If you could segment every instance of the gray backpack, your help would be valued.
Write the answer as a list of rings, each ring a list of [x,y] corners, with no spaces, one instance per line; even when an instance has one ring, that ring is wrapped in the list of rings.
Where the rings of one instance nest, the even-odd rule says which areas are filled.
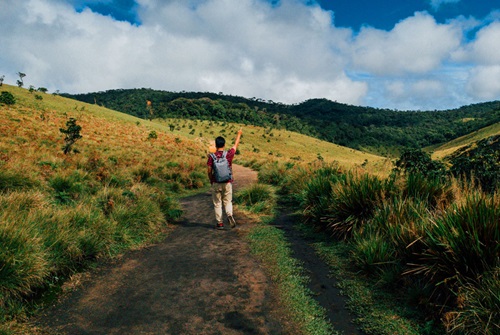
[[[232,171],[228,161],[226,157],[227,153],[227,151],[223,151],[222,157],[218,158],[214,153],[210,154],[213,160],[213,164],[212,166],[215,179],[216,182],[219,183],[229,182],[232,178]]]

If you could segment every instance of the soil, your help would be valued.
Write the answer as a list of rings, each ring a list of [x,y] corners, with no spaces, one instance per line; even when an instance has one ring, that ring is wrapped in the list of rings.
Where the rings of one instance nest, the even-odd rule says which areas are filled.
[[[241,213],[236,212],[237,229],[214,230],[214,217],[210,193],[206,192],[181,200],[185,215],[175,225],[168,237],[158,244],[128,253],[116,261],[96,270],[76,289],[66,294],[53,306],[47,309],[33,321],[41,333],[48,334],[207,334],[294,334],[288,322],[284,320],[275,299],[273,285],[261,264],[250,254],[249,247],[243,237],[253,223]],[[312,278],[311,287],[324,307],[329,311],[329,317],[337,329],[344,330],[346,334],[360,334],[350,322],[351,318],[345,311],[344,303],[334,286],[326,265],[319,261],[310,247],[292,228],[294,221],[291,215],[284,213],[275,223],[286,231],[297,257],[303,261]],[[256,172],[234,164],[235,191],[257,180]]]

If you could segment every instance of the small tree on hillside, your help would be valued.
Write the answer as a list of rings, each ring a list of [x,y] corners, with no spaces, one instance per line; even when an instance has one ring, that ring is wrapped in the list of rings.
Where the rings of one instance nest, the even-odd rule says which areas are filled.
[[[64,154],[68,154],[72,149],[73,144],[79,139],[83,137],[80,135],[80,131],[82,127],[76,124],[76,119],[72,118],[70,118],[66,123],[67,128],[66,129],[60,128],[60,132],[64,134],[65,134],[65,143],[62,149],[63,149]]]
[[[24,84],[23,79],[23,78],[27,75],[21,72],[18,72],[19,77],[21,79],[17,80],[17,84],[19,88],[23,87]]]
[[[433,160],[429,154],[419,149],[411,149],[404,151],[399,160],[395,163],[396,167],[394,169],[395,172],[419,173],[427,177],[444,177],[447,173],[445,165],[441,162]]]
[[[4,82],[5,75],[2,75],[0,78],[0,86],[4,85],[3,84],[3,80]]]

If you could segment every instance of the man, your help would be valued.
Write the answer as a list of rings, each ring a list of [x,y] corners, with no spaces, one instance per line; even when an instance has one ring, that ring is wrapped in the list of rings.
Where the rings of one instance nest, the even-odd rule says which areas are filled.
[[[216,182],[214,171],[214,158],[219,159],[224,156],[225,139],[219,136],[215,140],[216,152],[209,155],[207,164],[208,168],[208,174],[212,187],[212,198],[214,206],[216,222],[216,229],[224,229],[222,210],[223,205],[231,228],[235,228],[236,224],[233,216],[232,199],[232,183],[233,181],[232,176],[229,181],[223,182]],[[226,158],[230,168],[231,168],[233,159],[240,141],[242,129],[237,132],[237,136],[234,145],[226,154]]]

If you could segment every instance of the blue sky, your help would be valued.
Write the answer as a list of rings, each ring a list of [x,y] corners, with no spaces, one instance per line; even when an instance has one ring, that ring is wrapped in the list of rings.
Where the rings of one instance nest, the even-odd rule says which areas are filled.
[[[75,93],[122,88],[146,87],[174,91],[210,91],[289,103],[296,103],[312,98],[323,98],[351,104],[404,110],[409,109],[431,110],[453,108],[477,102],[500,100],[500,0],[181,0],[1,0],[0,5],[0,30],[10,32],[0,35],[0,76],[5,74],[5,82],[15,84],[17,71],[26,73],[25,82],[36,87],[43,86],[55,91]]]

